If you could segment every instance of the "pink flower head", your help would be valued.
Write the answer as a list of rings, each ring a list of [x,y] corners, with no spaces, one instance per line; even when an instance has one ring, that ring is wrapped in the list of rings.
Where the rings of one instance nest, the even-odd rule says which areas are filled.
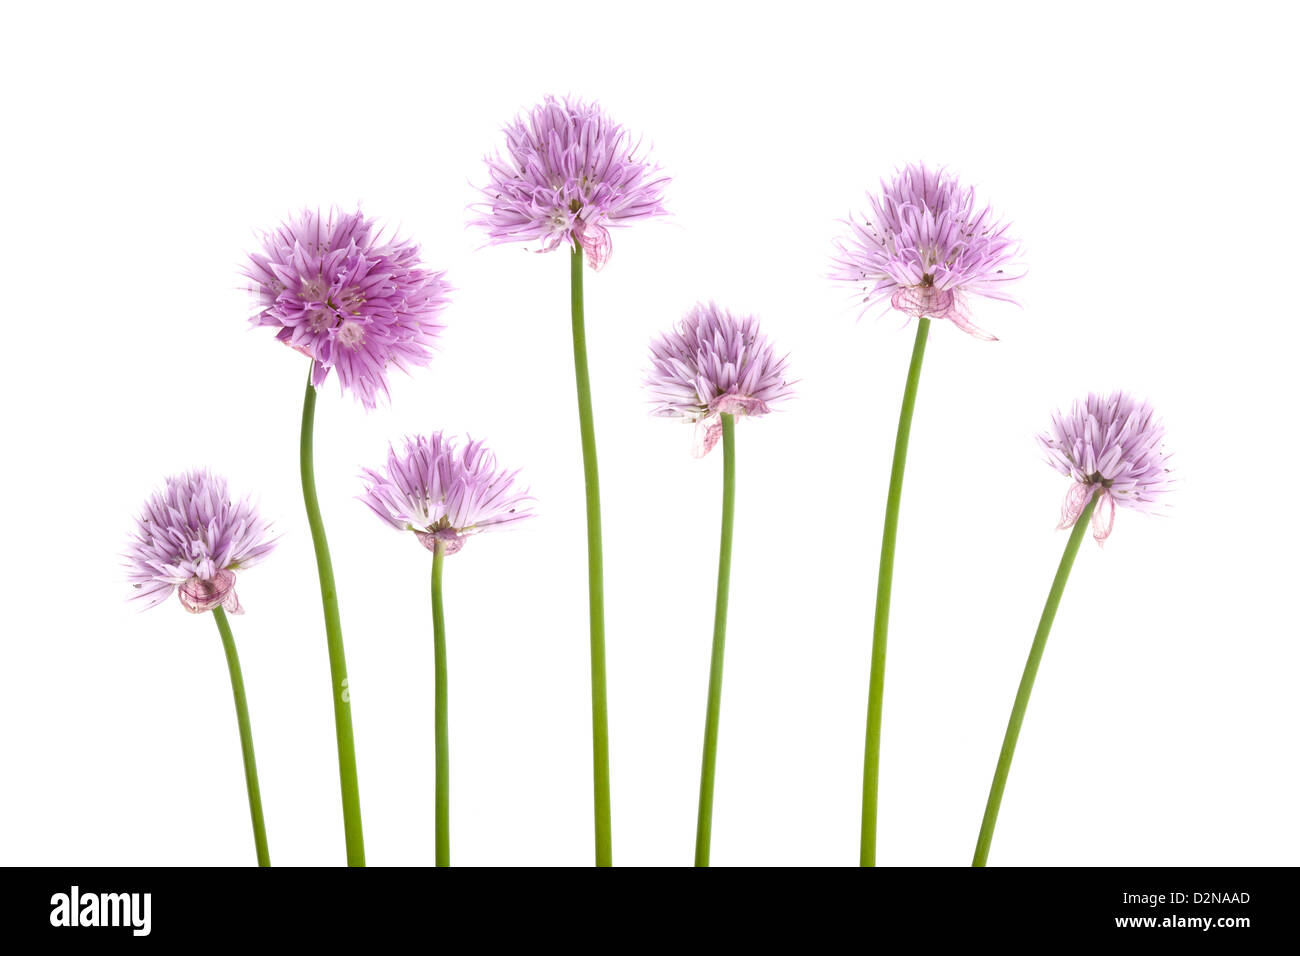
[[[419,259],[419,247],[412,242],[379,235],[373,222],[360,213],[305,211],[264,235],[262,252],[250,254],[244,273],[253,283],[260,307],[252,323],[279,328],[276,338],[314,360],[312,380],[318,388],[334,369],[342,389],[354,393],[366,408],[374,408],[378,394],[388,395],[387,376],[389,365],[409,371],[410,366],[425,366],[431,361],[433,343],[443,327],[437,319],[449,301],[445,274],[424,269]]]
[[[206,470],[194,470],[166,478],[163,488],[151,496],[138,516],[126,555],[129,580],[135,589],[132,599],[144,602],[145,607],[156,606],[178,589],[181,605],[194,614],[221,606],[233,614],[243,613],[234,589],[235,572],[254,565],[273,549],[275,542],[268,537],[270,525],[259,516],[249,500],[231,500],[225,479]]]
[[[515,472],[498,469],[495,457],[479,442],[469,440],[463,449],[457,447],[455,440],[438,431],[429,436],[408,436],[401,456],[390,446],[386,473],[362,469],[367,486],[360,498],[382,519],[399,530],[414,532],[421,543],[432,552],[441,540],[448,555],[460,551],[466,537],[484,530],[496,529],[533,515],[526,503],[534,500],[525,492],[514,489]]]
[[[944,169],[931,170],[922,165],[908,165],[889,183],[882,182],[879,196],[869,196],[870,209],[860,220],[849,219],[850,235],[835,241],[837,250],[831,278],[858,286],[863,290],[863,312],[885,303],[910,316],[944,319],[977,338],[991,342],[995,337],[975,327],[970,321],[969,297],[974,295],[1014,302],[1003,286],[1023,276],[1023,271],[1014,268],[1019,247],[988,207],[977,206],[972,188],[964,187]]]
[[[755,316],[736,317],[711,302],[694,305],[673,330],[656,338],[651,345],[652,368],[645,379],[654,404],[651,414],[696,423],[696,457],[701,457],[712,449],[721,434],[720,415],[751,416],[767,415],[773,405],[792,395],[791,383],[786,378],[788,356],[777,356],[770,341],[760,331]]]
[[[1100,545],[1112,532],[1116,505],[1151,513],[1171,484],[1168,456],[1163,449],[1164,428],[1150,406],[1119,390],[1106,397],[1090,394],[1085,402],[1076,402],[1068,415],[1053,414],[1051,430],[1037,437],[1051,467],[1073,479],[1062,506],[1060,529],[1072,527],[1090,500],[1099,496],[1092,516],[1093,534]]]
[[[568,98],[562,101],[548,95],[543,102],[505,127],[506,154],[486,157],[491,182],[481,190],[486,199],[475,207],[483,214],[472,223],[487,229],[492,244],[519,241],[539,243],[538,251],[551,251],[563,244],[584,248],[589,265],[598,271],[612,253],[608,228],[665,213],[661,197],[670,179],[648,161],[625,128],[611,121],[596,104]]]

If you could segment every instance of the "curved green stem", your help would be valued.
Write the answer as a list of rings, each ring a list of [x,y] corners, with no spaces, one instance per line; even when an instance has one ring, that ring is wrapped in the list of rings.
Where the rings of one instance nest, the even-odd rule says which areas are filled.
[[[597,866],[612,866],[612,838],[604,622],[602,538],[597,457],[584,325],[583,284],[583,253],[576,241],[571,258],[571,303],[574,361],[585,484],[588,556],[591,679],[593,738],[593,765],[595,856]]]
[[[1050,631],[1071,570],[1096,504],[1096,496],[1085,507],[1076,522],[1067,543],[1046,601],[1015,699],[989,794],[973,860],[972,866],[981,867],[986,864],[996,822],[1016,745],[1034,682]]]
[[[260,867],[270,867],[269,852],[262,809],[252,734],[240,664],[232,632],[226,615],[222,606],[216,606],[212,612],[221,636],[230,675],[237,717],[257,860]]]
[[[864,769],[860,866],[875,866],[880,745],[887,639],[895,548],[906,458],[919,380],[930,324],[929,318],[920,318],[905,387],[898,427],[889,487],[880,558],[870,671]]]
[[[718,732],[720,710],[734,519],[735,487],[735,462],[734,417],[725,413],[721,415],[723,458],[723,482],[722,513],[715,615],[697,823],[695,862],[696,867],[709,867],[712,814]]]
[[[331,695],[334,709],[347,860],[349,866],[365,866],[361,812],[346,663],[334,576],[315,485],[313,458],[313,433],[316,392],[309,373],[303,409],[300,448],[300,464],[303,495],[317,562],[332,683]]]
[[[432,613],[434,637],[435,677],[435,759],[436,791],[435,808],[436,830],[436,865],[440,867],[450,866],[449,835],[449,776],[447,678],[445,628],[442,594],[442,576],[446,545],[440,540],[435,543],[431,579]]]

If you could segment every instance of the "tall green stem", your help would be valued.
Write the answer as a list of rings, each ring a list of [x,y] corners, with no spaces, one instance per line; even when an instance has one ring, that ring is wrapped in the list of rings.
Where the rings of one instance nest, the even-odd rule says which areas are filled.
[[[602,541],[597,456],[585,337],[583,295],[583,253],[576,241],[571,258],[571,303],[574,361],[585,484],[588,558],[591,680],[593,739],[593,765],[595,856],[597,866],[612,866],[612,838],[604,622]]]
[[[723,671],[734,519],[735,487],[735,461],[734,416],[726,413],[721,415],[723,458],[723,484],[721,528],[715,615],[697,823],[695,862],[696,867],[709,867],[714,784]]]
[[[446,545],[440,540],[435,543],[431,580],[432,612],[434,636],[435,676],[435,749],[436,791],[435,808],[436,830],[436,865],[441,867],[450,866],[449,835],[449,762],[448,739],[447,679],[445,627],[442,593],[442,577]]]
[[[300,464],[303,495],[317,562],[330,667],[345,835],[348,866],[365,866],[361,812],[347,672],[335,581],[315,484],[313,458],[313,433],[316,392],[309,372],[303,409],[300,449]]]
[[[930,324],[929,318],[920,318],[905,387],[898,427],[889,487],[880,558],[870,672],[864,770],[860,865],[875,866],[880,746],[887,639],[895,549],[903,481],[911,427],[920,375]]]
[[[225,613],[221,605],[213,608],[213,615],[220,633],[229,670],[237,717],[257,860],[260,867],[270,867],[269,852],[262,809],[252,734],[240,664],[233,636]]]
[[[983,867],[986,863],[1010,767],[1034,682],[1049,634],[1072,567],[1096,503],[1096,496],[1086,506],[1078,518],[1068,540],[1049,593],[1027,661],[1013,706],[990,790],[973,860],[972,866]]]

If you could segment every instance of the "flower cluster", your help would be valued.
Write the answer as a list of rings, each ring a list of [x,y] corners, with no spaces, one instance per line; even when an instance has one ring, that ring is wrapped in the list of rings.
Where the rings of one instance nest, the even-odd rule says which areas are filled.
[[[863,289],[863,312],[886,302],[908,316],[948,320],[967,333],[986,341],[996,338],[971,324],[968,298],[971,294],[1014,302],[1002,287],[1023,276],[1013,268],[1018,250],[1017,243],[1006,235],[1006,225],[998,221],[989,208],[976,205],[973,189],[964,186],[942,168],[931,170],[922,165],[904,167],[891,183],[882,182],[879,196],[869,196],[871,209],[859,220],[849,219],[850,234],[836,242],[837,252],[831,277]]]
[[[1164,428],[1150,406],[1119,390],[1105,397],[1090,393],[1085,402],[1076,402],[1068,415],[1054,413],[1050,431],[1037,437],[1051,467],[1073,479],[1062,506],[1060,529],[1072,527],[1095,494],[1098,499],[1092,516],[1093,534],[1099,544],[1104,543],[1113,528],[1116,505],[1146,512],[1152,511],[1171,484],[1168,456],[1163,448]]]
[[[772,405],[789,397],[793,391],[786,377],[788,356],[778,357],[766,336],[761,333],[755,316],[736,317],[711,302],[696,304],[671,332],[661,335],[651,345],[652,367],[645,380],[653,402],[652,414],[696,423],[696,456],[702,456],[712,449],[721,434],[720,415],[753,416],[768,414]]]
[[[495,529],[531,516],[529,495],[513,486],[518,473],[498,469],[495,457],[478,441],[468,440],[464,448],[458,448],[455,440],[438,431],[429,436],[408,436],[402,455],[390,446],[386,473],[362,469],[367,486],[360,498],[382,519],[399,530],[414,532],[421,543],[432,552],[441,541],[448,555],[460,550],[466,537],[484,530]]]
[[[225,479],[206,470],[193,470],[167,478],[162,489],[151,495],[139,515],[127,550],[128,579],[136,590],[132,598],[152,608],[178,590],[181,603],[189,612],[198,613],[222,606],[233,615],[242,611],[234,589],[235,573],[257,563],[273,549],[269,523],[260,517],[249,500],[232,501]]]
[[[443,274],[422,267],[417,244],[382,236],[361,212],[345,213],[335,209],[325,213],[308,209],[263,236],[263,252],[251,254],[244,274],[253,282],[260,306],[253,324],[278,328],[277,338],[314,360],[312,383],[319,387],[334,369],[342,389],[353,392],[367,408],[373,408],[380,392],[387,396],[387,372],[390,365],[404,369],[429,364],[431,348],[442,327],[437,318],[447,304],[449,288]]]
[[[486,229],[493,244],[514,241],[538,242],[540,251],[550,251],[562,244],[581,246],[592,269],[601,269],[612,251],[608,227],[625,225],[630,221],[664,214],[663,192],[670,179],[648,161],[626,129],[610,120],[595,103],[548,97],[541,104],[506,127],[506,154],[486,158],[491,182],[481,190],[487,200],[478,206],[483,216],[473,223]]]

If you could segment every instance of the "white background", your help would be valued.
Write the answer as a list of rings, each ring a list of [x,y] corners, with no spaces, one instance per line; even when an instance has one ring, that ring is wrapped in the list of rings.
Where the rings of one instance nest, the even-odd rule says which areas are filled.
[[[340,864],[343,850],[326,650],[295,459],[305,360],[246,324],[251,305],[236,272],[257,231],[306,204],[357,203],[412,235],[458,288],[433,367],[393,381],[393,405],[368,414],[331,380],[318,403],[317,472],[341,595],[370,863],[432,862],[432,671],[427,552],[378,521],[356,499],[359,471],[407,431],[469,430],[526,473],[541,516],[511,532],[479,538],[448,562],[453,858],[459,864],[587,864],[591,859],[589,714],[582,486],[571,370],[566,257],[483,245],[464,222],[503,122],[548,92],[584,94],[647,139],[671,176],[671,218],[616,232],[608,269],[588,279],[588,317],[604,500],[616,864],[686,864],[691,860],[714,585],[721,457],[690,458],[690,428],[648,417],[641,381],[649,339],[701,297],[760,314],[802,381],[784,412],[738,427],[739,496],[713,846],[715,864],[855,864],[870,626],[889,460],[912,332],[893,317],[857,322],[848,291],[824,279],[837,222],[901,162],[946,163],[1016,225],[1029,269],[1017,307],[979,304],[975,321],[1002,339],[985,345],[936,322],[924,370],[903,503],[885,707],[879,860],[881,864],[968,864],[1011,700],[1066,534],[1053,530],[1066,481],[1043,464],[1032,440],[1053,409],[1091,390],[1127,387],[1158,405],[1182,483],[1167,519],[1121,511],[1104,552],[1086,540],[1049,643],[1002,808],[991,864],[1296,864],[1298,855],[1295,576],[1296,150],[1293,136],[1295,7],[1283,4],[929,4],[462,6],[419,4],[26,5],[4,27],[4,166],[4,686],[0,747],[3,863],[244,865],[254,861],[230,688],[215,626],[171,601],[145,614],[128,607],[119,559],[134,510],[166,472],[208,463],[257,497],[284,537],[277,553],[238,582],[247,615],[234,620],[251,706],[272,858],[278,864]]]

